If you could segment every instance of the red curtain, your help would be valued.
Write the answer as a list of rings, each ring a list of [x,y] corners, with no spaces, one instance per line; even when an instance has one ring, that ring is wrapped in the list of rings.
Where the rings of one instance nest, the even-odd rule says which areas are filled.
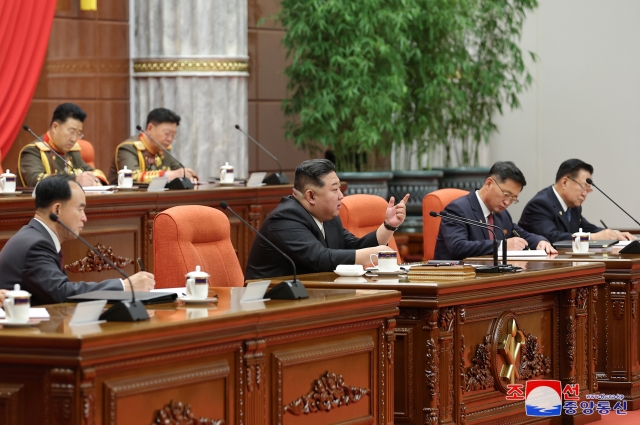
[[[13,143],[25,117],[35,90],[46,55],[48,43],[55,11],[56,0],[0,0],[0,152],[3,158]]]

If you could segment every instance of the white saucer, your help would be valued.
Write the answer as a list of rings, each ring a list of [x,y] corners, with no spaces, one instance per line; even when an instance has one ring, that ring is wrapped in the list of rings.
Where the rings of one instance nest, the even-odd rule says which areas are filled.
[[[25,323],[19,323],[8,321],[5,319],[0,319],[0,324],[4,327],[28,327],[40,324],[42,320],[34,319],[29,319],[29,321]]]
[[[186,297],[179,297],[176,299],[185,303],[189,304],[193,303],[194,304],[211,303],[219,301],[217,297],[213,297],[202,299],[195,299],[190,297],[184,296]]]
[[[567,252],[568,255],[575,256],[590,256],[596,254],[593,252]]]
[[[3,196],[13,196],[22,194],[22,191],[6,192],[1,192],[0,190],[0,195]]]
[[[345,270],[337,271],[339,270],[334,270],[334,272],[340,276],[347,277],[358,277],[363,275],[367,272],[364,270]]]

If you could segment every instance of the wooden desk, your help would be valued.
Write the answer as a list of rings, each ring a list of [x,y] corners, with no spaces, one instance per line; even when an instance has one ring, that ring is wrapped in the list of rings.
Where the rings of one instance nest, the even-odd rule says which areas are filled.
[[[638,334],[640,327],[640,315],[637,311],[638,307],[638,280],[640,276],[640,255],[621,255],[610,253],[595,253],[590,257],[561,254],[529,260],[533,261],[556,262],[576,261],[596,263],[603,262],[606,266],[604,277],[606,284],[598,287],[598,301],[595,305],[598,319],[598,336],[596,364],[596,375],[598,379],[598,389],[604,393],[624,394],[628,402],[628,410],[640,410],[640,341]],[[481,257],[468,259],[470,263],[487,259]]]
[[[393,424],[393,332],[400,294],[394,291],[310,290],[310,299],[295,301],[271,301],[246,304],[239,304],[242,288],[214,288],[221,298],[218,305],[201,306],[169,304],[148,307],[151,321],[132,323],[110,323],[76,328],[68,325],[74,304],[47,306],[52,319],[32,328],[0,328],[0,424],[141,424],[158,423],[159,411],[172,404],[183,414],[187,404],[196,418],[207,418],[217,424]]]
[[[177,205],[203,205],[218,208],[221,201],[226,201],[234,210],[258,229],[267,214],[276,207],[282,197],[291,194],[292,185],[268,186],[258,188],[236,187],[222,187],[211,185],[202,185],[193,190],[156,192],[139,191],[135,192],[120,192],[102,195],[87,193],[87,205],[86,212],[88,220],[82,234],[94,246],[99,244],[112,249],[112,255],[130,259],[124,270],[131,274],[139,271],[135,259],[141,256],[148,271],[154,271],[153,244],[153,219],[158,212]],[[0,250],[7,240],[34,216],[34,201],[30,194],[11,197],[4,196],[0,197]],[[97,281],[121,276],[112,270],[74,272],[71,264],[89,256],[87,248],[78,241],[69,241],[64,244],[65,259],[70,279],[76,281]],[[231,225],[231,240],[236,249],[241,266],[244,270],[251,246],[255,235],[232,215],[228,214]]]
[[[333,273],[300,276],[307,288],[393,289],[401,291],[400,314],[397,320],[395,352],[395,424],[432,424],[445,423],[468,424],[505,424],[536,420],[525,415],[524,403],[505,400],[508,382],[499,376],[506,359],[497,351],[501,339],[506,336],[509,322],[514,319],[527,340],[525,352],[515,362],[523,382],[527,379],[560,379],[563,385],[578,383],[582,397],[598,388],[595,378],[595,358],[599,355],[594,348],[599,333],[595,307],[598,301],[597,288],[603,285],[604,263],[542,263],[530,262],[521,264],[526,271],[516,274],[479,275],[470,279],[413,281],[377,278],[339,278]],[[599,420],[599,414],[588,416],[568,416],[540,419],[546,423],[585,423]]]

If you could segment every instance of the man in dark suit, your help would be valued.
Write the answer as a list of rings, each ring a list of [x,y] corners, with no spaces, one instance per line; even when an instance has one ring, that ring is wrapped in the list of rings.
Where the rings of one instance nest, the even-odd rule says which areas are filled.
[[[12,289],[17,282],[22,288],[32,294],[31,301],[32,305],[64,302],[70,296],[96,290],[112,290],[116,291],[129,290],[129,283],[125,283],[120,279],[110,279],[97,283],[69,281],[65,271],[61,247],[61,243],[76,237],[48,217],[53,212],[69,227],[76,233],[80,232],[86,221],[85,211],[86,201],[83,189],[75,180],[73,176],[63,175],[52,175],[40,181],[35,190],[36,213],[34,218],[11,238],[0,252],[0,288]],[[136,291],[149,291],[155,284],[152,273],[140,272],[129,277]]]
[[[274,211],[270,213],[261,227],[259,232],[293,259],[299,274],[333,271],[339,264],[356,264],[367,265],[370,261],[370,254],[389,249],[386,245],[397,228],[405,220],[408,195],[395,206],[393,196],[389,202],[385,220],[376,231],[370,233],[359,239],[343,228],[338,213],[344,196],[340,189],[340,182],[332,162],[325,159],[305,160],[295,171],[293,195],[284,197]],[[284,257],[260,238],[256,238],[251,249],[245,275],[246,279],[266,278],[293,274],[292,266]]]
[[[586,180],[592,176],[593,170],[592,166],[578,159],[570,159],[563,162],[557,171],[555,184],[540,191],[528,202],[524,209],[518,224],[524,229],[542,235],[552,242],[572,239],[572,234],[577,233],[581,227],[583,232],[591,232],[591,240],[632,240],[637,238],[627,232],[621,232],[610,229],[604,229],[589,222],[582,214],[582,204],[592,189]]]
[[[450,203],[445,209],[447,213],[476,221],[480,223],[489,223],[504,229],[508,250],[522,250],[529,246],[533,249],[544,250],[548,253],[557,253],[550,243],[541,236],[529,233],[520,227],[514,224],[510,215],[506,210],[510,205],[518,202],[517,198],[526,182],[522,173],[511,161],[494,163],[482,188],[458,199]],[[468,224],[442,219],[434,253],[434,260],[459,260],[469,257],[476,256],[489,255],[493,253],[493,234],[485,229]],[[496,235],[501,241],[502,237],[496,228]]]

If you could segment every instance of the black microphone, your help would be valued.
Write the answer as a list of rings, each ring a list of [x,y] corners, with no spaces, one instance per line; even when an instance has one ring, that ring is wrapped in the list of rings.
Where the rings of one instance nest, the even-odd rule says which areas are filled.
[[[72,168],[68,161],[62,156],[57,152],[54,149],[50,148],[50,151],[55,154],[58,158],[62,160],[65,165],[69,168]],[[43,140],[26,125],[23,125],[23,129],[33,135],[37,139],[41,142],[46,144]],[[70,172],[67,170],[65,170],[66,173]]]
[[[233,210],[229,206],[227,202],[223,201],[220,203],[220,207],[230,212],[259,237],[272,247],[291,263],[293,270],[293,280],[285,281],[281,282],[265,293],[264,298],[277,299],[295,299],[308,298],[309,296],[304,285],[296,277],[297,273],[295,264],[292,259],[258,231]]]
[[[239,125],[235,124],[235,128],[241,132],[246,136],[272,158],[276,161],[279,167],[279,173],[273,173],[263,179],[263,183],[270,185],[277,185],[290,184],[287,178],[282,172],[282,168],[280,163],[278,159],[270,152],[263,146],[247,133],[241,129]]]
[[[140,301],[136,301],[134,288],[128,275],[83,238],[72,230],[63,222],[59,218],[55,213],[50,213],[49,218],[53,221],[59,224],[84,244],[92,251],[119,273],[130,283],[132,298],[131,302],[123,301],[116,303],[100,316],[100,320],[123,322],[131,322],[145,320],[149,320],[148,314],[144,306]]]
[[[166,154],[176,161],[180,166],[183,170],[183,177],[174,179],[169,182],[165,185],[166,188],[172,190],[193,189],[193,184],[190,179],[186,178],[186,167],[168,150],[147,133],[140,125],[136,125],[136,129],[144,134],[148,138],[152,141]]]
[[[485,273],[516,272],[522,268],[517,266],[512,266],[506,263],[507,254],[506,239],[503,229],[498,226],[487,223],[479,222],[463,217],[447,213],[446,211],[441,211],[439,214],[433,211],[429,213],[433,217],[439,217],[466,224],[468,224],[486,229],[494,234],[493,244],[493,252],[494,266],[489,266],[476,268],[476,272]],[[500,229],[503,236],[503,247],[502,252],[503,264],[498,265],[498,243],[496,233],[490,227]]]
[[[640,223],[628,213],[614,201],[600,189],[594,184],[592,179],[587,177],[586,182],[594,187],[599,191],[613,203],[628,216],[637,224],[640,225]]]

